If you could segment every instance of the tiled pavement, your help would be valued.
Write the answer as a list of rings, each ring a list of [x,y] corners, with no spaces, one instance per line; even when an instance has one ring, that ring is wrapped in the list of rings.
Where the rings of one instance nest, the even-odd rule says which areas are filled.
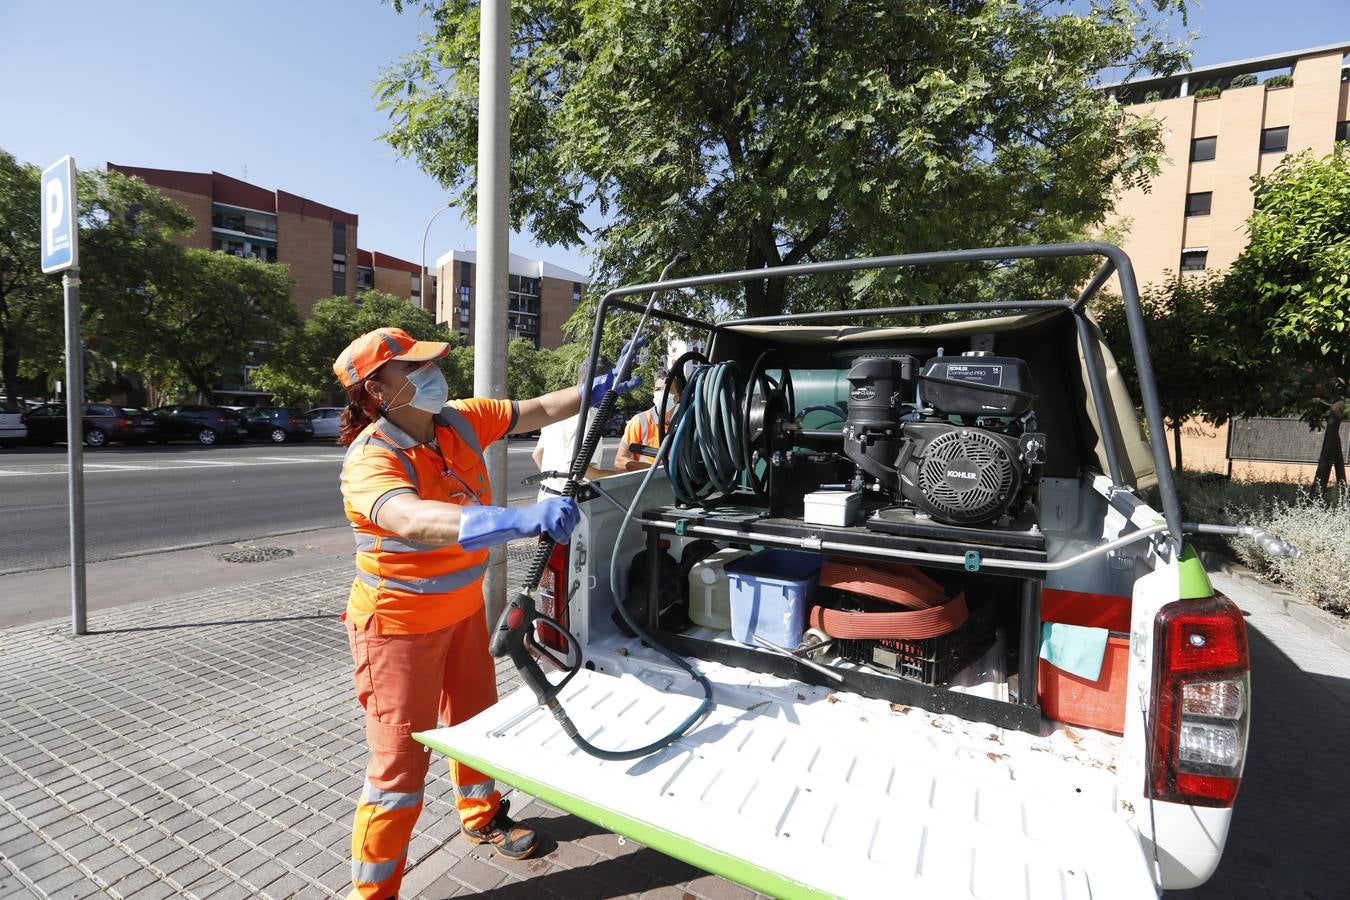
[[[350,681],[350,656],[339,620],[352,572],[347,566],[312,575],[203,593],[177,602],[126,607],[90,615],[90,636],[72,637],[67,620],[0,630],[0,896],[91,897],[341,897],[348,888],[350,823],[366,764],[361,721]],[[751,892],[512,793],[517,819],[537,822],[548,837],[539,858],[518,863],[497,860],[490,851],[460,840],[450,784],[441,761],[428,785],[427,802],[412,843],[405,896],[442,897],[488,892],[495,896],[609,897],[650,892],[652,896],[751,897]],[[499,690],[505,693],[518,685],[510,664],[500,667]]]
[[[201,594],[176,602],[122,608],[90,617],[95,634],[73,639],[66,621],[0,630],[0,897],[340,897],[347,882],[349,823],[365,765],[360,720],[350,686],[348,652],[336,615],[342,607],[350,570],[345,569]],[[1255,687],[1252,751],[1227,854],[1217,876],[1203,889],[1176,896],[1342,896],[1350,878],[1349,830],[1350,655],[1284,612],[1280,604],[1241,579],[1215,579],[1250,614]],[[431,780],[405,883],[407,896],[724,898],[754,896],[737,886],[517,794],[512,799],[519,817],[538,824],[547,839],[537,859],[511,863],[458,839],[451,787],[442,776]],[[498,685],[503,692],[515,688],[514,672],[504,665]]]

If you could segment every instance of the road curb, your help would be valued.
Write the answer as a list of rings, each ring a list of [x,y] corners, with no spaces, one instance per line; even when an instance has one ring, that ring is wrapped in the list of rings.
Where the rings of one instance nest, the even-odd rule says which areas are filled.
[[[1251,587],[1259,589],[1280,603],[1285,612],[1315,634],[1326,638],[1346,652],[1350,652],[1350,622],[1316,606],[1284,588],[1262,577],[1259,573],[1228,558],[1209,551],[1202,551],[1200,555],[1205,568],[1210,571],[1217,571],[1248,583]]]

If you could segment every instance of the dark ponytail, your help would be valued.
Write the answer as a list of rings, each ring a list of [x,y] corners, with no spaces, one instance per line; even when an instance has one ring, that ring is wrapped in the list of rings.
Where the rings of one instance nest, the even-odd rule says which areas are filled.
[[[344,446],[348,445],[377,417],[379,410],[379,401],[366,390],[363,382],[351,386],[346,389],[348,402],[340,418],[340,431],[337,442]]]

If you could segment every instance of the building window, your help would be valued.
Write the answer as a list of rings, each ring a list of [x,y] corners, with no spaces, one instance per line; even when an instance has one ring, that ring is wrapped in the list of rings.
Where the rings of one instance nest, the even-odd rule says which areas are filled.
[[[458,290],[458,307],[459,321],[461,325],[467,326],[470,320],[470,288],[462,284]]]
[[[583,296],[584,286],[583,284],[574,282],[572,292],[572,300],[574,304],[579,304]]]
[[[1212,192],[1197,192],[1187,194],[1186,207],[1186,216],[1207,216],[1211,214]]]
[[[460,261],[460,279],[461,283],[468,286],[472,286],[473,282],[473,264],[467,261]]]
[[[1289,127],[1263,129],[1261,139],[1261,153],[1268,153],[1285,152],[1288,147],[1288,137]]]
[[[334,222],[332,226],[332,251],[335,257],[341,255],[344,262],[347,249],[347,227],[345,222]]]
[[[410,292],[412,299],[420,301],[421,293],[421,278],[415,273],[409,273],[410,281]]]
[[[357,274],[357,286],[358,290],[366,290],[373,289],[374,283],[374,278],[373,269],[365,267],[358,267]]]
[[[1200,249],[1196,250],[1183,250],[1181,255],[1180,270],[1183,272],[1192,272],[1203,271],[1206,269],[1207,257],[1207,249]]]
[[[1191,149],[1191,161],[1194,162],[1215,160],[1217,137],[1211,136],[1193,139]]]
[[[1350,121],[1342,121],[1337,124],[1335,141],[1350,141]]]

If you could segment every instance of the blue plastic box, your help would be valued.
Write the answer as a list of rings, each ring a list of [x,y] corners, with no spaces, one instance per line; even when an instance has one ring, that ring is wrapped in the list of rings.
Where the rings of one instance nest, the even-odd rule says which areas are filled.
[[[806,626],[808,608],[817,590],[821,558],[815,555],[783,550],[763,550],[727,565],[725,569],[729,581],[731,626],[733,639],[756,647],[755,635],[786,649],[797,649]]]

